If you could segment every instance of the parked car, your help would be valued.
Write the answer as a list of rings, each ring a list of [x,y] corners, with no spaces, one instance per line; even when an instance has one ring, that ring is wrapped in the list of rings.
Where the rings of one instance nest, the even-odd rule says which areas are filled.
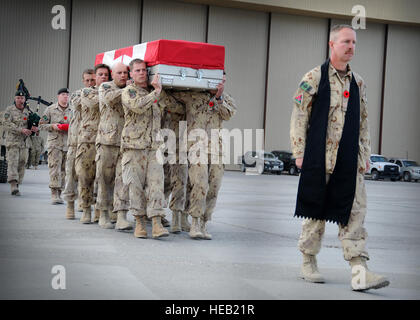
[[[247,151],[242,158],[241,171],[244,172],[246,171],[246,168],[256,168],[258,173],[261,174],[265,172],[270,172],[275,173],[280,175],[283,170],[284,166],[283,162],[278,159],[275,155],[269,152],[255,151]]]
[[[399,171],[399,167],[395,164],[389,162],[387,158],[381,155],[376,154],[372,154],[369,159],[370,166],[368,174],[370,174],[373,180],[377,180],[381,178],[389,178],[393,181],[398,180],[400,175]]]
[[[270,153],[273,153],[278,159],[282,161],[284,165],[284,169],[283,170],[288,172],[291,175],[297,175],[301,172],[300,171],[299,167],[298,169],[295,162],[296,158],[294,158],[291,152],[287,151],[281,151],[275,150]]]
[[[395,158],[391,158],[389,161],[399,166],[400,179],[402,178],[404,181],[409,182],[413,179],[416,183],[420,178],[420,167],[418,163],[416,161],[412,160]]]

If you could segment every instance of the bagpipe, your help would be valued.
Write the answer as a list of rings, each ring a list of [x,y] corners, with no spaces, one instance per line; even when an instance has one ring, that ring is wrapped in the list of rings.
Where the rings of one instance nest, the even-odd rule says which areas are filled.
[[[49,102],[42,99],[41,96],[36,97],[32,97],[29,92],[25,85],[23,80],[19,78],[19,81],[16,87],[17,91],[22,91],[25,97],[25,105],[24,103],[25,108],[29,111],[29,115],[27,125],[28,123],[28,128],[30,131],[33,126],[38,127],[41,118],[38,113],[39,112],[39,108],[41,103],[47,106],[51,106],[52,102]],[[28,104],[27,103],[28,99],[29,100],[37,101],[37,107],[36,112],[34,112],[30,109]],[[33,136],[36,133],[32,133]]]

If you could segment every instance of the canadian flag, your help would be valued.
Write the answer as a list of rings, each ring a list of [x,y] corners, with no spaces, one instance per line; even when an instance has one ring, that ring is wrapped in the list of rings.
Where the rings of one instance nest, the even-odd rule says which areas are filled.
[[[121,62],[127,65],[134,59],[138,58],[146,62],[149,67],[154,65],[161,64],[172,65],[197,69],[224,69],[225,51],[224,46],[198,42],[193,42],[181,40],[160,40],[147,42],[119,49],[96,54],[95,65],[103,63],[111,67],[117,62]]]

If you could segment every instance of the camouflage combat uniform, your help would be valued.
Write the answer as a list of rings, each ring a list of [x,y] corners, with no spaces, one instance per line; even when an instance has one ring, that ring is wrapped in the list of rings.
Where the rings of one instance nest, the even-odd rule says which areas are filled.
[[[78,178],[78,194],[80,205],[83,208],[90,207],[94,202],[94,187],[96,168],[95,158],[96,154],[95,143],[99,121],[99,95],[97,87],[85,88],[81,90],[81,103],[80,120],[78,134],[78,139],[76,155],[75,166]]]
[[[31,158],[29,162],[29,164],[35,167],[37,167],[39,163],[41,153],[43,152],[44,148],[44,141],[42,137],[42,136],[34,134],[35,135],[30,136],[31,144]]]
[[[107,210],[115,212],[120,211],[128,211],[128,188],[124,186],[122,180],[121,157],[120,147],[121,141],[121,134],[124,124],[124,111],[121,102],[121,97],[122,89],[117,86],[113,81],[102,83],[99,88],[99,100],[100,118],[96,140],[96,177],[98,185],[97,195],[96,208],[102,210]]]
[[[189,163],[188,175],[191,186],[191,191],[190,196],[187,200],[189,203],[188,213],[195,218],[201,218],[205,221],[210,221],[216,204],[218,192],[221,185],[224,169],[224,165],[222,161],[223,152],[221,139],[219,138],[218,150],[212,150],[210,139],[212,129],[221,129],[223,121],[229,120],[236,113],[236,106],[234,101],[228,94],[224,94],[224,98],[223,103],[219,104],[214,100],[209,92],[200,92],[182,91],[173,93],[174,97],[186,105],[188,137],[193,129],[203,129],[207,134],[209,140],[205,141],[200,138],[196,141],[188,141],[189,160],[192,151],[191,146],[200,144],[205,147],[208,147],[207,152],[208,164],[199,163],[195,164]],[[214,155],[218,159],[217,163],[211,159]]]
[[[359,256],[369,258],[365,246],[367,237],[367,233],[363,225],[366,212],[366,191],[364,181],[364,175],[366,164],[370,156],[370,138],[368,124],[366,89],[363,79],[357,74],[353,73],[360,92],[360,120],[358,166],[355,196],[348,224],[345,228],[339,225],[339,238],[342,243],[344,259],[348,261]],[[351,73],[350,66],[342,79],[330,62],[329,69],[329,76],[331,91],[331,97],[326,140],[326,179],[327,183],[334,169],[337,157],[338,148],[342,133],[347,106],[349,99],[343,96],[345,90],[350,91]],[[290,133],[293,156],[299,158],[304,156],[306,133],[310,116],[313,96],[317,92],[322,70],[318,66],[307,73],[303,78],[299,87],[294,96],[294,103],[291,121]],[[325,221],[319,221],[305,218],[302,225],[302,232],[297,245],[303,254],[315,255],[320,251],[322,238],[325,230]]]
[[[171,130],[175,133],[176,141],[176,145],[175,150],[168,148],[168,158],[170,154],[176,159],[176,163],[172,164],[168,163],[164,163],[164,175],[165,179],[164,184],[165,208],[168,206],[169,197],[171,196],[171,200],[169,204],[170,211],[184,211],[186,194],[186,189],[188,177],[188,165],[186,164],[179,163],[179,139],[180,135],[179,131],[180,125],[180,121],[186,121],[186,115],[185,108],[180,106],[177,112],[172,111],[168,109],[164,109],[162,116],[162,129],[167,129]]]
[[[68,145],[67,147],[68,132],[63,130],[57,131],[52,128],[52,124],[69,124],[71,114],[71,110],[67,107],[64,109],[59,106],[58,103],[54,103],[45,110],[40,122],[40,128],[48,131],[47,145],[48,153],[48,163],[50,179],[49,186],[52,189],[63,190],[65,186],[65,168]]]
[[[19,184],[21,184],[23,180],[26,165],[28,157],[28,150],[30,146],[30,138],[25,135],[20,131],[23,129],[27,129],[27,120],[29,116],[29,113],[27,109],[20,110],[14,105],[12,105],[7,107],[3,114],[3,121],[2,123],[7,133],[5,141],[6,147],[6,152],[8,164],[8,176],[7,181],[9,182],[15,181]]]
[[[163,166],[157,159],[156,152],[162,144],[157,138],[161,128],[161,114],[168,101],[164,89],[158,95],[155,90],[150,91],[132,84],[124,89],[121,97],[124,108],[125,118],[125,122],[121,140],[123,180],[129,190],[130,208],[134,216],[164,217],[165,213],[163,209],[164,199],[164,179]],[[171,105],[174,112],[177,105],[175,101],[171,101]]]
[[[66,201],[74,202],[77,198],[77,177],[75,167],[76,152],[77,148],[78,136],[78,132],[80,120],[81,100],[81,88],[72,93],[69,100],[69,106],[71,111],[69,128],[68,133],[68,138],[67,142],[68,148],[66,163],[66,170],[65,189],[63,193],[63,196]]]

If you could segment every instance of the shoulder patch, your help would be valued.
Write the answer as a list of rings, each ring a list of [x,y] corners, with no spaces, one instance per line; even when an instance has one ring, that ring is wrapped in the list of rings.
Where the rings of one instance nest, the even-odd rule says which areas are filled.
[[[301,93],[300,95],[299,95],[294,98],[295,102],[299,103],[297,104],[302,104],[303,96]]]
[[[4,113],[4,118],[7,119],[11,116],[10,115],[9,113]]]
[[[128,89],[128,93],[130,97],[131,99],[132,97],[132,99],[136,97],[137,93],[136,94],[136,90],[132,89]]]
[[[103,86],[103,89],[107,90],[111,88],[111,85],[104,83],[106,84],[101,85]]]
[[[304,81],[303,80],[299,86],[301,89],[309,93],[310,93],[313,88],[312,87],[308,82]]]
[[[48,121],[48,119],[47,115],[44,115],[43,118],[45,121]]]
[[[84,96],[90,95],[89,94],[90,91],[89,88],[86,88],[82,90],[84,91],[83,92]]]

